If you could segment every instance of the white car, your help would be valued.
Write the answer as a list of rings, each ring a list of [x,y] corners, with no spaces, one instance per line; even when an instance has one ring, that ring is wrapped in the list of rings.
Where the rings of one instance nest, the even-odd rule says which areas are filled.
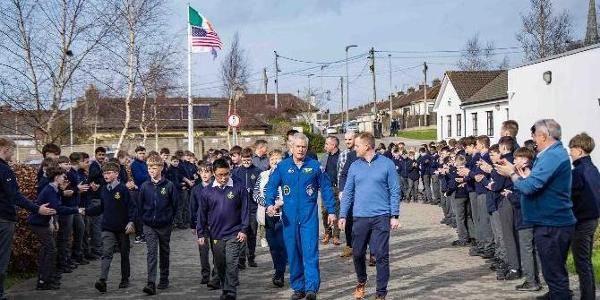
[[[333,127],[328,127],[326,130],[326,134],[337,134],[338,132],[337,128]]]

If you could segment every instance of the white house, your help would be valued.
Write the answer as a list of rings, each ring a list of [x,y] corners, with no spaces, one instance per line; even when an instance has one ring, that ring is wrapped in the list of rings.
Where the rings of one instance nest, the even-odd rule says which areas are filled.
[[[434,105],[434,110],[437,114],[437,133],[438,139],[458,139],[465,136],[476,135],[487,135],[491,138],[499,137],[500,128],[503,121],[509,119],[507,89],[507,72],[502,70],[492,71],[448,71],[445,75],[438,95]]]
[[[584,131],[594,138],[596,144],[600,145],[600,43],[587,47],[578,49],[520,66],[508,71],[508,93],[510,100],[510,117],[518,122],[521,128],[518,137],[520,142],[531,138],[529,129],[538,119],[553,118],[562,126],[562,140],[565,147],[574,135]],[[600,146],[591,154],[596,164],[600,163]]]

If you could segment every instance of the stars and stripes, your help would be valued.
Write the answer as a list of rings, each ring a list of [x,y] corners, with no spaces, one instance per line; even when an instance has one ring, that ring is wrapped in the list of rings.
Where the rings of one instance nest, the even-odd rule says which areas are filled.
[[[201,27],[195,26],[191,26],[191,43],[192,47],[200,47],[217,48],[221,49],[222,45],[221,41],[217,33],[213,31],[209,32]]]

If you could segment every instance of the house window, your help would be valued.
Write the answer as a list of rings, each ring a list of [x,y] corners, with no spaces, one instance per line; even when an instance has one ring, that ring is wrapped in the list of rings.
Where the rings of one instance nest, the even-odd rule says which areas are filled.
[[[487,118],[486,116],[487,122],[487,135],[491,137],[494,135],[494,128],[493,111],[486,111]]]
[[[476,136],[478,135],[478,126],[477,113],[472,113],[472,119],[473,135]]]
[[[461,136],[462,128],[462,115],[460,114],[456,114],[456,136],[460,137]]]
[[[447,133],[448,137],[451,137],[452,135],[452,124],[451,115],[447,115],[447,124],[448,128],[447,129]]]

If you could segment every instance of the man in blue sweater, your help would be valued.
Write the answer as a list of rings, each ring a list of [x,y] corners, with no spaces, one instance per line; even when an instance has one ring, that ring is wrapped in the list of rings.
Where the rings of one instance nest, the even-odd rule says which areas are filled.
[[[576,220],[572,210],[573,204],[571,200],[571,181],[572,177],[569,156],[561,141],[561,127],[554,119],[545,119],[536,122],[533,132],[533,137],[539,152],[531,170],[527,171],[506,161],[501,164],[496,164],[497,171],[502,175],[510,177],[514,184],[514,188],[520,192],[523,196],[521,200],[523,217],[524,222],[534,224],[534,240],[541,261],[543,276],[549,288],[549,293],[539,299],[571,299],[568,275],[566,268],[566,260]]]
[[[318,245],[319,234],[317,196],[320,188],[322,195],[322,199],[328,212],[329,226],[334,225],[336,220],[334,195],[328,175],[321,171],[319,162],[307,157],[308,138],[303,133],[296,133],[291,140],[292,157],[283,160],[272,173],[267,185],[265,200],[268,216],[274,216],[279,208],[275,206],[275,201],[279,194],[279,186],[282,190],[284,201],[282,214],[284,238],[290,267],[290,284],[294,292],[292,299],[303,299],[314,300],[320,286],[319,259]]]
[[[130,166],[133,179],[135,185],[135,189],[131,191],[131,197],[137,201],[141,198],[138,195],[138,194],[143,183],[150,179],[148,172],[148,167],[146,163],[146,149],[142,146],[138,146],[135,150],[136,156]],[[135,226],[136,230],[136,236],[134,242],[137,244],[141,243],[145,243],[145,239],[144,235],[143,226],[141,220],[137,219]],[[140,202],[136,202],[136,207],[141,208]],[[163,166],[164,169],[164,163]]]
[[[234,181],[231,177],[229,163],[224,159],[218,159],[213,164],[215,179],[212,184],[201,191],[198,213],[197,226],[198,245],[203,246],[207,243],[206,236],[210,236],[210,242],[213,246],[213,252],[215,264],[222,288],[221,300],[232,300],[236,299],[238,280],[238,265],[240,253],[243,249],[242,245],[246,240],[249,227],[249,205],[248,193],[242,182]]]
[[[359,158],[350,168],[347,181],[344,190],[341,204],[339,225],[340,229],[345,228],[346,219],[350,205],[354,203],[353,214],[354,219],[353,228],[353,259],[358,281],[354,294],[355,298],[360,299],[364,297],[367,279],[365,255],[368,243],[376,259],[377,279],[376,300],[384,300],[387,294],[387,286],[389,278],[389,247],[390,229],[396,229],[400,227],[399,219],[399,210],[401,195],[400,186],[394,163],[390,159],[375,153],[375,140],[372,134],[364,132],[358,135],[355,144],[356,153]]]
[[[38,206],[21,194],[15,175],[8,163],[12,158],[16,145],[11,139],[0,137],[0,300],[8,299],[4,295],[4,280],[6,272],[10,259],[13,238],[17,219],[16,206],[24,208],[31,212],[37,212],[42,215],[54,215],[56,210],[48,207],[48,203]]]

